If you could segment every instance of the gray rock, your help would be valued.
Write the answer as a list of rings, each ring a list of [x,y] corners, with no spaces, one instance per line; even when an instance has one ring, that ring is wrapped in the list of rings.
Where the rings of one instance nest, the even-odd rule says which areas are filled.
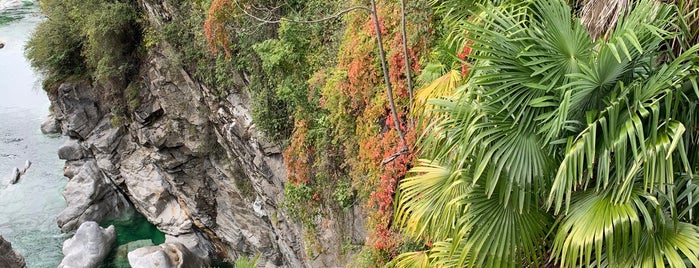
[[[143,240],[139,240],[127,243],[118,247],[116,255],[110,267],[117,268],[129,268],[131,267],[128,262],[128,253],[135,250],[139,248],[154,246],[154,243],[149,239],[145,239]]]
[[[89,136],[85,142],[86,146],[94,153],[110,154],[116,149],[123,135],[123,127],[114,127],[112,126],[110,117],[107,115],[102,118]]]
[[[105,229],[99,226],[96,222],[89,221],[81,224],[73,237],[65,241],[62,249],[64,257],[57,268],[94,268],[101,264],[109,253],[116,239],[116,233],[114,227],[110,226]]]
[[[85,163],[85,161],[83,160],[77,160],[75,161],[66,161],[64,165],[64,170],[63,172],[65,177],[71,179],[76,175],[77,175],[81,168]]]
[[[128,259],[132,268],[179,268],[204,267],[208,265],[205,261],[189,251],[185,246],[179,243],[165,243],[160,245],[148,247],[140,248],[128,253]]]
[[[82,147],[76,139],[68,139],[59,147],[58,151],[58,155],[59,159],[66,160],[77,160],[81,159],[85,156],[84,151]]]
[[[12,175],[11,175],[9,183],[12,184],[16,184],[19,180],[22,174],[19,169],[15,167],[13,170]]]
[[[41,125],[41,132],[44,134],[56,134],[61,132],[60,125],[57,119],[56,119],[54,115],[49,115],[46,119]]]
[[[143,161],[152,161],[151,153],[147,149],[143,148],[122,157],[121,166],[121,175],[124,179],[125,184],[127,189],[130,194],[130,199],[139,212],[166,234],[175,235],[190,233],[192,232],[192,222],[189,217],[187,211],[183,209],[177,199],[170,193],[171,186],[166,180],[164,176],[169,176],[165,172],[161,170],[155,165],[151,163],[147,164]]]
[[[74,230],[85,221],[96,221],[100,222],[107,219],[111,219],[121,217],[125,214],[132,214],[133,210],[130,205],[107,181],[98,168],[94,160],[89,160],[82,165],[79,171],[67,184],[63,192],[64,199],[66,200],[67,206],[57,217],[57,223],[63,232],[68,232]]]
[[[24,258],[12,249],[11,243],[7,241],[0,235],[0,264],[3,264],[3,268],[26,268],[26,266]]]
[[[67,83],[62,83],[58,89],[58,105],[59,113],[66,116],[61,123],[64,133],[74,138],[82,139],[86,139],[103,116],[104,112],[99,110],[98,102],[93,92],[98,90],[83,85]]]
[[[213,246],[203,235],[198,232],[194,233],[183,234],[178,236],[166,235],[165,240],[166,243],[179,243],[185,246],[189,251],[197,256],[203,260],[209,260],[209,256],[210,252],[213,252]]]

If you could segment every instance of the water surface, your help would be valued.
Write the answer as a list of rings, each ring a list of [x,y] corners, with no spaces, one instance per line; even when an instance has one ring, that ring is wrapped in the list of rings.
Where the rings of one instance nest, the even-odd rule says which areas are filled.
[[[0,41],[6,41],[6,46],[0,50],[0,235],[12,243],[13,247],[24,256],[28,267],[33,268],[56,267],[62,258],[61,244],[68,237],[61,233],[56,224],[55,217],[66,205],[61,193],[67,181],[62,175],[63,162],[57,158],[56,151],[65,138],[57,136],[46,136],[41,133],[39,127],[48,114],[50,102],[40,88],[40,76],[32,70],[24,57],[23,48],[29,36],[41,19],[36,6],[26,6],[0,11]],[[22,168],[26,160],[32,161],[32,165],[17,185],[8,185],[9,177],[14,167]]]

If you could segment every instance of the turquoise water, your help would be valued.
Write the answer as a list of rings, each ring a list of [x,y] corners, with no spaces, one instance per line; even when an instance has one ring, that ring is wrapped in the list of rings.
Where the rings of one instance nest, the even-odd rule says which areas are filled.
[[[35,7],[22,6],[10,10],[0,11],[0,39],[8,44],[0,52],[0,138],[0,234],[12,243],[13,247],[24,256],[28,266],[32,268],[56,267],[62,258],[61,247],[67,236],[61,233],[55,222],[55,217],[65,206],[61,192],[67,181],[62,175],[63,162],[57,158],[56,151],[65,138],[57,136],[47,136],[42,134],[39,129],[40,124],[48,114],[49,102],[40,87],[38,76],[30,67],[23,55],[23,47],[30,33],[41,19]],[[32,161],[32,165],[17,185],[8,185],[8,179],[14,167],[22,168],[26,160]]]
[[[0,235],[12,243],[13,247],[24,256],[28,267],[33,268],[43,268],[56,267],[62,259],[62,242],[71,235],[62,234],[54,218],[66,207],[61,192],[68,180],[63,177],[63,161],[57,158],[57,149],[66,139],[58,135],[43,135],[39,130],[40,125],[49,113],[50,102],[41,88],[40,75],[33,71],[24,56],[23,47],[32,31],[42,19],[37,7],[28,1],[14,8],[0,11],[0,41],[5,41],[6,45],[0,52],[0,123]],[[114,225],[117,232],[117,246],[136,240],[149,239],[155,244],[164,243],[164,234],[160,232],[141,215],[137,216],[129,221],[104,223],[103,226]],[[32,166],[16,185],[8,185],[9,178],[14,167],[22,169],[26,160],[32,161]],[[129,267],[127,263],[114,264],[116,247],[105,262],[102,268]],[[8,1],[0,0],[0,6]]]
[[[134,218],[127,221],[122,221],[106,222],[100,225],[106,227],[110,225],[114,225],[117,236],[116,243],[117,245],[106,259],[100,268],[128,268],[129,266],[125,256],[121,256],[121,260],[117,254],[118,246],[127,244],[127,243],[139,240],[149,240],[156,245],[164,243],[165,239],[165,235],[161,232],[152,224],[146,220],[144,216],[137,214]]]

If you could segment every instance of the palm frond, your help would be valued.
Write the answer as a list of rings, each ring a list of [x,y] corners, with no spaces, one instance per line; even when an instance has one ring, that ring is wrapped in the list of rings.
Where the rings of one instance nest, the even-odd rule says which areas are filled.
[[[644,232],[639,249],[639,254],[634,254],[633,260],[629,261],[627,266],[636,267],[687,267],[687,260],[691,265],[691,267],[699,267],[699,228],[695,225],[679,221],[676,225],[673,220],[669,218],[665,218],[662,224],[658,224],[652,232]]]
[[[465,208],[461,200],[465,198],[470,189],[470,181],[463,177],[463,173],[422,159],[417,166],[411,169],[409,175],[401,181],[398,194],[395,221],[397,225],[402,227],[406,235],[417,239],[427,237],[436,241],[447,239],[449,234],[448,230],[454,230]]]
[[[597,267],[601,265],[604,255],[607,259],[609,266],[614,267],[619,263],[614,257],[618,254],[625,256],[632,255],[639,246],[642,230],[641,220],[638,205],[643,203],[638,196],[634,196],[634,202],[614,205],[609,194],[588,191],[579,195],[571,206],[571,210],[561,222],[553,242],[553,259],[563,267],[575,267],[578,263],[585,264],[596,263]]]

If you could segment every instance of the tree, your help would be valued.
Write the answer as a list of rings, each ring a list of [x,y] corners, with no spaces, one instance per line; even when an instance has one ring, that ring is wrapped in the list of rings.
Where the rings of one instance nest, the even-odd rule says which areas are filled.
[[[421,142],[422,160],[400,184],[395,222],[405,234],[426,244],[425,250],[402,254],[391,263],[401,267],[418,266],[461,267],[538,266],[551,262],[562,267],[589,266],[630,267],[699,266],[699,229],[696,225],[697,179],[694,175],[699,163],[696,115],[699,93],[695,79],[699,61],[699,46],[687,44],[676,55],[668,44],[682,32],[682,14],[676,6],[651,0],[639,0],[623,13],[604,38],[593,39],[565,1],[514,1],[497,6],[486,4],[470,18],[454,24],[454,39],[471,42],[473,66],[465,80],[448,95],[429,100],[431,121]]]

